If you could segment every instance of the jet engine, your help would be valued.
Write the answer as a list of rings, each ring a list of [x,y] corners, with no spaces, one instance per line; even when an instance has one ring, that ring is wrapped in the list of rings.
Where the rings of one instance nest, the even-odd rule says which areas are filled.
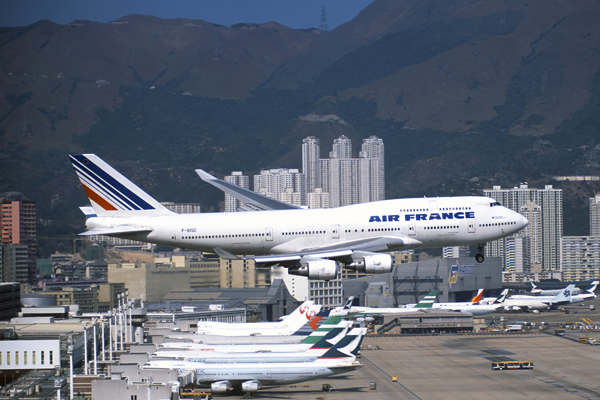
[[[225,393],[233,388],[229,381],[219,381],[211,384],[211,389],[212,393]]]
[[[251,380],[253,381],[247,381],[242,383],[242,391],[246,393],[251,392],[256,392],[261,386],[260,382],[255,380]]]
[[[387,273],[391,271],[392,267],[392,257],[388,254],[374,254],[372,255],[367,255],[357,261],[350,264],[346,265],[346,268],[353,269],[361,272],[378,274],[383,273]]]
[[[307,276],[309,279],[324,280],[329,280],[337,278],[338,265],[336,261],[323,259],[317,259],[308,261],[299,268],[295,270],[290,270],[290,273],[303,276]]]

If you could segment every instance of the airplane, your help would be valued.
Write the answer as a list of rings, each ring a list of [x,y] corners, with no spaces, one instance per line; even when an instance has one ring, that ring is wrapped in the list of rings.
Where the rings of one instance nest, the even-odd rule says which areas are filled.
[[[318,315],[322,306],[316,304],[312,301],[306,301],[282,321],[270,322],[240,323],[209,321],[199,321],[197,325],[197,330],[196,335],[244,336],[273,335],[284,335],[288,336],[296,334],[305,325],[310,323],[315,328],[310,331],[316,330],[316,325],[324,315]]]
[[[327,340],[330,344],[335,344],[344,336],[352,325],[350,321],[342,320],[342,316],[332,316],[315,331],[308,336],[300,343],[269,343],[247,344],[208,344],[184,342],[164,342],[159,345],[154,355],[157,357],[179,357],[183,358],[192,353],[198,354],[207,353],[272,353],[297,352],[303,352],[308,350],[317,343],[323,339]]]
[[[484,291],[484,289],[478,289],[478,291],[476,295],[472,298],[471,302],[451,303],[448,304],[456,304],[454,305],[463,304],[478,304],[482,300],[482,296]],[[417,304],[411,303],[401,306],[404,308],[411,308],[415,306]],[[497,299],[495,298],[490,302],[492,303]],[[433,303],[433,305],[438,304],[444,304],[442,303]]]
[[[358,328],[354,328],[348,334],[348,329],[352,326],[352,321],[344,321],[339,326],[331,330],[327,336],[321,337],[319,341],[313,344],[307,349],[300,351],[292,350],[273,352],[269,351],[265,352],[242,352],[230,353],[226,352],[197,350],[179,351],[157,351],[151,357],[151,359],[158,360],[181,359],[187,361],[198,363],[245,363],[268,362],[290,362],[294,361],[301,362],[314,361],[325,353],[333,346],[343,340],[350,343],[354,337],[363,331]]]
[[[520,214],[504,207],[494,199],[476,196],[399,199],[357,204],[327,209],[307,209],[274,200],[216,178],[202,170],[195,170],[204,181],[263,211],[256,212],[179,214],[169,210],[94,154],[73,154],[69,158],[93,207],[80,207],[86,216],[87,230],[79,235],[104,235],[218,254],[222,259],[253,259],[257,265],[265,267],[277,265],[287,267],[290,273],[305,276],[311,279],[330,280],[338,277],[338,265],[368,273],[386,273],[392,270],[392,257],[388,252],[407,249],[452,246],[478,245],[479,251],[475,258],[479,263],[484,261],[483,248],[486,243],[514,234],[528,225],[528,220]]]
[[[420,311],[425,311],[431,308],[432,305],[438,292],[437,290],[433,290],[426,295],[421,301],[412,307],[408,308],[402,307],[395,307],[383,308],[373,307],[351,306],[349,309],[337,307],[330,311],[330,315],[346,315],[350,314],[356,316],[371,316],[387,314],[396,314]]]
[[[440,310],[455,311],[468,312],[474,315],[483,315],[492,313],[497,311],[504,306],[504,302],[508,293],[509,289],[504,289],[502,293],[495,300],[492,304],[482,304],[470,302],[442,303],[435,303],[431,306],[433,310]],[[481,296],[480,292],[479,296]]]
[[[599,281],[593,281],[584,291],[576,295],[572,295],[571,298],[571,302],[573,303],[582,302],[586,300],[595,299],[596,299],[595,291],[599,283]]]
[[[227,364],[218,363],[210,364],[200,364],[188,361],[174,360],[151,360],[142,367],[146,369],[169,369],[182,371],[193,371],[195,375],[195,383],[201,387],[210,387],[212,393],[226,393],[231,390],[247,393],[253,393],[266,386],[278,386],[298,383],[331,376],[355,370],[363,366],[356,359],[366,329],[360,328],[359,335],[355,336],[349,344],[344,339],[333,346],[315,361],[297,362],[298,361],[284,362],[231,363]]]
[[[530,282],[532,287],[531,292],[534,295],[556,295],[565,289],[542,289],[537,286],[535,282],[532,281]],[[577,296],[580,292],[580,288],[576,287],[575,288],[572,294]]]
[[[575,286],[574,283],[566,287],[563,291],[555,296],[532,296],[518,295],[507,298],[504,300],[505,310],[519,310],[523,308],[530,310],[535,310],[552,309],[571,302],[571,294]]]

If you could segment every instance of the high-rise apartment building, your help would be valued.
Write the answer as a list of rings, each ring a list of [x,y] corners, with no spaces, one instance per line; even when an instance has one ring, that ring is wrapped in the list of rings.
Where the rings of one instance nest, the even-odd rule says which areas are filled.
[[[443,255],[442,257],[445,258],[453,258],[470,257],[470,250],[469,246],[451,246],[447,247],[443,247],[442,251]]]
[[[0,217],[1,240],[3,244],[12,245],[25,245],[27,252],[26,263],[19,262],[14,265],[15,270],[14,274],[16,282],[33,284],[36,280],[36,208],[34,202],[19,200],[3,200],[1,204]],[[23,249],[19,248],[12,251],[13,255],[17,253],[21,254]],[[4,254],[8,254],[12,250],[5,249]],[[17,259],[22,261],[22,257],[18,256]]]
[[[320,193],[327,193],[329,197],[329,207],[336,207],[365,202],[383,200],[385,196],[384,151],[383,141],[375,136],[364,139],[358,158],[352,158],[352,141],[347,137],[343,135],[333,141],[333,146],[328,159],[320,159],[317,163],[313,162],[309,163],[319,151],[318,140],[313,137],[306,138],[303,143],[303,163],[304,171],[307,176],[307,194],[316,193],[316,189],[321,188]],[[312,181],[317,182],[321,186],[312,185],[308,182],[310,174]]]
[[[600,279],[600,236],[595,235],[593,236],[568,236],[562,237],[561,252],[563,280],[568,281],[596,280]]]
[[[224,180],[228,182],[236,185],[241,187],[245,189],[249,189],[249,176],[243,175],[241,171],[233,171],[230,176],[225,176]],[[225,194],[225,212],[234,212],[238,211],[242,206],[243,208],[243,203],[238,200],[234,197],[228,194]]]
[[[534,267],[537,259],[541,262],[541,272],[556,272],[560,270],[560,246],[563,230],[562,189],[553,189],[552,185],[546,185],[544,189],[530,189],[526,183],[517,188],[509,189],[503,189],[499,186],[494,186],[492,190],[484,190],[484,195],[495,199],[504,206],[527,216],[532,216],[529,226],[523,231],[516,234],[515,236],[527,235],[527,251],[529,255],[531,266]],[[501,257],[505,270],[507,265],[506,250],[506,238],[486,244],[485,255],[491,257]]]
[[[300,206],[306,204],[306,179],[305,174],[301,173],[296,169],[279,168],[279,169],[262,170],[259,175],[254,175],[254,191],[268,197],[284,202]]]
[[[590,236],[600,236],[600,192],[593,197],[589,199],[590,228]]]
[[[302,170],[306,178],[306,189],[307,193],[312,193],[318,188],[322,188],[321,184],[320,165],[320,149],[319,140],[311,135],[303,140],[302,149]]]
[[[362,203],[381,200],[385,199],[385,190],[384,147],[383,140],[374,136],[363,140],[361,153],[359,153],[360,167],[360,202]]]

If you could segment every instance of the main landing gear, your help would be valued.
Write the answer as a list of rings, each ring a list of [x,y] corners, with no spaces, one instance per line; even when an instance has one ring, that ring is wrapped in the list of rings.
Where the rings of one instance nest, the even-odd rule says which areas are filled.
[[[476,254],[475,258],[478,263],[482,263],[485,259],[484,255],[481,253],[483,253],[483,249],[485,245],[485,243],[483,244],[479,244],[478,247],[478,254]]]

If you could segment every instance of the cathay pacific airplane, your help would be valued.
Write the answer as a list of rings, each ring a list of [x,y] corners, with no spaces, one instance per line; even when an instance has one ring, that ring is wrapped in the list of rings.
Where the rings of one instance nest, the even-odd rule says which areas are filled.
[[[270,386],[288,385],[322,378],[355,370],[363,366],[356,359],[366,328],[358,328],[353,330],[345,337],[315,360],[307,359],[300,361],[296,359],[282,360],[266,360],[251,362],[242,362],[222,363],[218,361],[210,363],[205,363],[188,360],[150,360],[142,368],[147,369],[167,369],[183,371],[193,371],[195,375],[195,383],[202,387],[210,387],[212,393],[224,393],[233,390],[249,393],[258,391],[261,387]]]
[[[478,245],[477,262],[484,262],[482,251],[486,243],[516,233],[528,224],[527,219],[490,198],[484,197],[461,197],[397,199],[358,204],[329,209],[306,209],[274,200],[216,178],[201,170],[196,170],[203,180],[241,200],[250,208],[261,212],[178,214],[170,211],[94,154],[80,154],[69,156],[92,206],[82,208],[87,217],[86,225],[88,230],[80,235],[105,235],[182,248],[216,253],[223,259],[254,259],[257,265],[266,266],[280,265],[288,268],[290,273],[307,276],[311,279],[329,280],[337,277],[338,265],[369,273],[385,273],[391,271],[392,261],[390,254],[379,254],[398,250],[452,246]]]

